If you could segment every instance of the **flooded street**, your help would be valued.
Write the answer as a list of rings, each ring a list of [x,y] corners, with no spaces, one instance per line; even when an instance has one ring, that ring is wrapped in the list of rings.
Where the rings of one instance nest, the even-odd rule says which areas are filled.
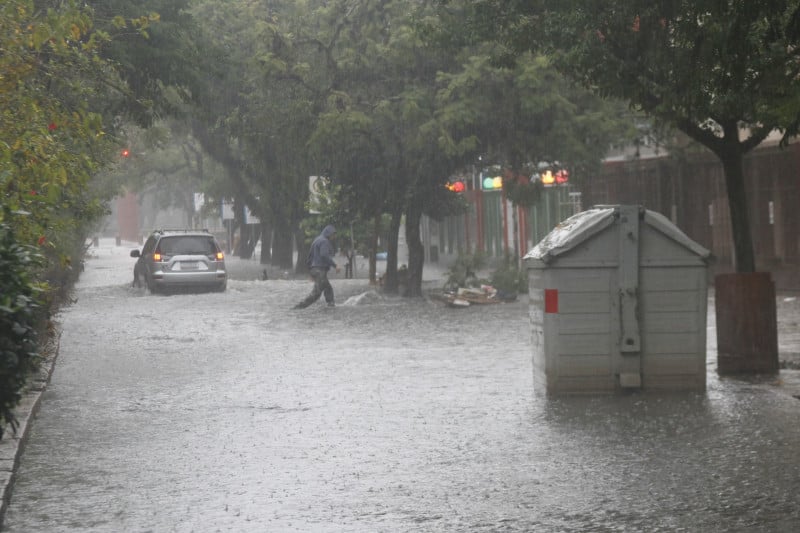
[[[763,384],[717,378],[715,354],[709,354],[707,393],[546,399],[533,393],[527,298],[511,304],[452,309],[434,301],[387,298],[371,292],[365,280],[332,279],[338,306],[330,310],[320,303],[301,311],[289,309],[311,289],[307,280],[231,279],[225,293],[160,296],[129,287],[133,265],[126,248],[104,247],[89,261],[75,296],[78,301],[59,316],[63,331],[59,358],[23,456],[3,532],[79,532],[449,531],[704,531],[796,531],[800,523],[800,401]]]

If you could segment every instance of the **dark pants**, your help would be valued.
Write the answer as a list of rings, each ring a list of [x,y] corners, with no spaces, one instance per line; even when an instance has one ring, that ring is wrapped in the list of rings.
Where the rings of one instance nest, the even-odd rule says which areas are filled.
[[[311,268],[310,274],[314,282],[312,290],[310,294],[295,307],[299,308],[303,308],[307,307],[318,300],[323,293],[328,304],[334,303],[334,294],[333,289],[327,277],[327,269],[317,268]]]

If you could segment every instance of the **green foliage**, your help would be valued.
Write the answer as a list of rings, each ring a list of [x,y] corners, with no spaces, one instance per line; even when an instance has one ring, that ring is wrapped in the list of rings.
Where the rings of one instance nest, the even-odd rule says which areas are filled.
[[[204,150],[224,167],[229,178],[213,185],[217,194],[244,203],[277,233],[293,235],[304,216],[309,175],[327,175],[336,187],[336,221],[372,224],[388,213],[394,232],[402,216],[415,228],[422,213],[436,219],[465,210],[464,197],[447,192],[443,184],[479,154],[516,171],[531,161],[556,160],[569,167],[575,178],[598,161],[607,146],[619,133],[618,109],[563,81],[545,57],[528,54],[515,65],[497,65],[492,47],[426,41],[424,29],[436,23],[435,3],[394,0],[325,0],[260,2],[203,0],[141,0],[134,2],[90,2],[102,16],[103,28],[113,38],[110,56],[119,61],[123,79],[134,84],[135,94],[156,96],[155,75],[169,70],[190,85],[192,133]],[[146,27],[147,41],[136,31],[127,36],[122,25],[151,10],[160,13],[159,23]],[[523,203],[530,200],[536,189],[521,187],[510,195]],[[409,258],[410,267],[421,275],[421,257]],[[189,59],[195,68],[175,64],[175,56]],[[420,255],[418,242],[408,242],[411,255]],[[317,220],[311,222],[311,232],[317,232]],[[114,23],[111,14],[124,16]]]
[[[41,258],[32,247],[19,244],[9,224],[0,224],[0,438],[2,438],[3,428],[8,423],[15,431],[17,423],[13,411],[21,397],[20,393],[30,372],[36,367],[37,353],[38,292],[31,271],[40,266]]]
[[[530,207],[537,204],[542,195],[543,186],[539,180],[532,181],[526,177],[523,179],[512,177],[503,180],[503,186],[507,198],[515,205],[526,207]]]
[[[13,220],[17,237],[22,242],[32,243],[44,239],[52,242],[58,234],[69,233],[85,222],[103,214],[101,200],[89,186],[91,179],[113,151],[114,140],[104,134],[101,116],[87,108],[87,102],[96,101],[106,78],[105,67],[94,55],[103,39],[93,32],[89,13],[74,2],[65,2],[61,10],[50,10],[43,14],[35,11],[33,1],[15,0],[0,5],[0,50],[14,50],[0,59],[3,75],[0,79],[0,139],[0,191],[0,221],[8,220],[8,213],[27,213]]]
[[[592,2],[541,0],[534,2],[506,2],[502,0],[441,1],[442,11],[458,23],[448,32],[458,32],[471,27],[474,40],[482,39],[503,47],[509,59],[530,51],[548,56],[561,74],[599,96],[619,98],[667,125],[672,125],[717,155],[725,170],[734,245],[735,265],[738,272],[752,272],[756,268],[743,175],[743,156],[774,132],[781,133],[783,146],[800,133],[800,0],[765,2],[701,0],[690,2],[643,2],[639,0],[600,0]],[[454,13],[466,14],[460,21]]]
[[[343,237],[343,228],[352,221],[344,218],[345,210],[341,204],[340,187],[332,184],[327,178],[320,178],[315,185],[315,194],[310,197],[306,207],[311,215],[303,219],[301,226],[306,240],[309,245],[327,224],[331,224],[336,227],[339,240]]]
[[[556,62],[564,72],[603,93],[624,98],[649,113],[689,130],[711,142],[732,120],[755,131],[780,129],[790,136],[797,134],[799,94],[797,41],[800,37],[800,27],[797,22],[800,2],[796,0],[781,2],[719,2],[710,0],[676,4],[653,3],[646,6],[635,0],[595,2],[579,13],[567,12],[563,7],[553,9],[544,24],[560,23],[559,32],[549,31],[542,37],[554,39]]]
[[[459,287],[477,287],[488,281],[477,278],[478,272],[486,267],[486,255],[482,252],[478,252],[473,254],[460,253],[455,260],[446,273],[445,289],[455,289]]]
[[[482,251],[472,254],[460,253],[451,265],[446,273],[445,290],[455,290],[460,287],[471,288],[477,288],[484,284],[492,286],[505,296],[510,296],[528,292],[528,286],[527,271],[518,267],[516,258],[507,255],[502,264],[492,271],[488,279],[478,277],[479,272],[487,268],[487,256]]]
[[[528,292],[528,283],[527,270],[518,268],[518,261],[514,258],[507,256],[504,261],[492,274],[490,278],[490,284],[498,290],[508,295],[514,295]]]
[[[439,121],[442,126],[441,148],[470,165],[480,159],[507,169],[514,174],[531,174],[539,163],[558,163],[563,168],[568,168],[575,179],[597,168],[610,147],[634,136],[633,124],[620,102],[603,100],[564,78],[546,56],[521,52],[510,65],[498,63],[496,46],[483,45],[464,49],[460,56],[460,71],[439,74],[441,88],[437,95]],[[533,199],[538,192],[534,189],[517,186],[512,194],[523,205]]]
[[[179,114],[181,100],[190,100],[192,92],[199,90],[199,79],[209,72],[192,18],[188,12],[190,0],[85,0],[98,32],[108,37],[108,43],[97,51],[98,56],[114,65],[114,75],[119,78],[115,85],[119,90],[119,98],[105,101],[107,113],[118,119],[122,117],[141,126],[149,126],[162,117]],[[177,99],[169,97],[172,91],[180,95]]]
[[[341,186],[332,183],[326,179],[317,180],[316,194],[311,197],[306,205],[311,214],[302,220],[301,225],[308,244],[319,234],[325,225],[332,224],[337,228],[337,234],[336,245],[338,250],[354,250],[358,254],[366,256],[381,251],[372,249],[373,238],[376,231],[375,220],[366,219],[362,217],[358,210],[350,209],[344,202],[347,198],[341,194]],[[389,219],[388,215],[382,215],[380,219],[377,230],[378,241],[386,241],[388,236]]]

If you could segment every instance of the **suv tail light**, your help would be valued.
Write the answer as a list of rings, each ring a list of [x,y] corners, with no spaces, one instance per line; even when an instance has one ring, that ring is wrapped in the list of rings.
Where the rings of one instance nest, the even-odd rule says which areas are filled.
[[[163,261],[162,260],[162,256],[159,250],[153,253],[153,260],[157,262]]]
[[[216,260],[218,261],[222,261],[224,258],[224,253],[220,251],[219,250],[216,254]]]

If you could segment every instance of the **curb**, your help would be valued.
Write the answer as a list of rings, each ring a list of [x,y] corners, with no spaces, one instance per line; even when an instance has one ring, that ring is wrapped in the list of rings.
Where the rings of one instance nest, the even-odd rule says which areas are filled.
[[[17,469],[26,443],[28,439],[32,422],[40,408],[42,395],[45,391],[50,381],[60,349],[61,328],[58,324],[52,322],[52,328],[48,335],[48,339],[42,350],[43,358],[39,371],[29,379],[15,412],[19,425],[15,434],[9,426],[5,428],[4,438],[0,442],[0,531],[2,530],[5,514],[10,502]]]

